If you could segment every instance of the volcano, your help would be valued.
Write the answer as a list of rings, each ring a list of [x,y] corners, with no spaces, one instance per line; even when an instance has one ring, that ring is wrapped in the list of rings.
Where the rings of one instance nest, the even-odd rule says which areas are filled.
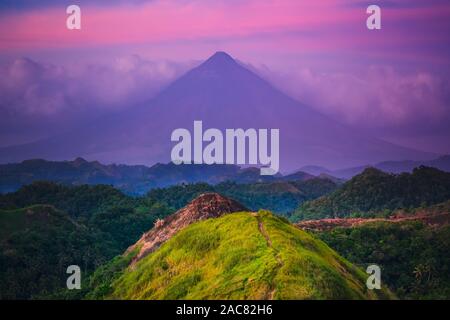
[[[180,77],[164,89],[150,101],[98,120],[64,134],[27,144],[9,147],[0,149],[0,162],[15,162],[33,158],[43,158],[51,160],[63,160],[78,157],[110,163],[151,164],[170,161],[170,152],[173,145],[170,139],[172,131],[178,128],[191,128],[195,120],[203,121],[204,126],[224,130],[228,128],[263,128],[267,129],[276,128],[280,130],[280,166],[283,171],[293,170],[301,166],[312,164],[332,169],[362,165],[388,160],[424,160],[432,158],[434,155],[398,146],[373,137],[341,124],[319,113],[313,109],[291,98],[274,87],[269,83],[224,52],[217,52],[203,63]]]

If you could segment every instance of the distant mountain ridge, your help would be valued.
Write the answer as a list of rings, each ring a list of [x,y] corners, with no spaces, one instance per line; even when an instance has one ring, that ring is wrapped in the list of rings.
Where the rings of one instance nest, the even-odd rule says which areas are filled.
[[[306,166],[291,174],[271,176],[261,176],[259,169],[254,167],[244,168],[233,165],[192,165],[156,164],[150,167],[144,165],[104,164],[97,161],[88,161],[79,157],[71,161],[49,161],[41,159],[28,160],[18,163],[0,165],[0,193],[14,192],[24,185],[43,180],[71,185],[92,184],[109,184],[128,194],[141,195],[155,188],[162,188],[174,185],[196,183],[202,182],[214,185],[227,181],[235,182],[240,184],[255,183],[287,182],[292,181],[306,181],[319,178],[331,180],[337,184],[340,184],[356,175],[361,173],[370,166],[364,166],[333,171],[317,166]],[[411,172],[415,168],[423,165],[436,168],[443,171],[450,172],[450,156],[444,156],[430,161],[391,161],[378,163],[374,167],[380,170],[391,173]]]
[[[48,161],[40,159],[27,160],[20,163],[0,165],[0,193],[12,192],[17,190],[23,185],[29,184],[35,181],[43,180],[72,185],[89,184],[109,184],[129,194],[143,194],[154,188],[159,188],[186,183],[204,182],[212,185],[227,181],[232,181],[238,183],[249,183],[283,181],[305,181],[315,177],[311,175],[300,171],[290,175],[261,176],[259,168],[243,168],[233,165],[192,165],[156,164],[150,167],[142,165],[118,165],[114,164],[104,165],[97,161],[87,161],[81,157],[71,161]]]
[[[360,166],[347,168],[336,170],[330,170],[324,167],[316,166],[305,166],[300,168],[299,171],[311,174],[317,176],[321,174],[326,174],[343,179],[349,179],[358,174],[362,173],[366,168],[373,167],[381,170],[385,172],[398,174],[404,172],[412,172],[414,168],[421,166],[433,167],[443,171],[450,172],[450,155],[444,155],[432,160],[416,161],[411,160],[399,161],[385,161],[370,165]]]

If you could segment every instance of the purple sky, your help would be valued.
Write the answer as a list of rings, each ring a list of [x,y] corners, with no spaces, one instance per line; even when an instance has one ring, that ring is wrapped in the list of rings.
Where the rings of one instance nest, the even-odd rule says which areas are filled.
[[[0,146],[30,141],[58,133],[102,115],[132,106],[151,97],[163,86],[216,51],[226,51],[295,98],[342,122],[361,128],[387,140],[427,151],[450,154],[450,32],[450,5],[448,0],[416,0],[364,1],[336,0],[310,1],[288,0],[267,1],[253,0],[192,1],[188,0],[160,1],[48,1],[2,0],[0,7]],[[65,26],[65,5],[80,4],[82,12],[82,31],[68,31]],[[382,31],[368,31],[365,25],[366,6],[377,3],[382,9]]]

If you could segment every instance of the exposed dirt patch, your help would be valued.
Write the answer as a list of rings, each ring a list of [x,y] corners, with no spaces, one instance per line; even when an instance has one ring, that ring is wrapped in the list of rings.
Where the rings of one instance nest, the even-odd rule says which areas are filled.
[[[413,215],[397,214],[387,218],[337,218],[313,220],[302,221],[295,224],[298,227],[304,230],[320,231],[324,231],[339,227],[349,228],[372,222],[386,222],[395,223],[409,221],[421,221],[427,225],[436,226],[446,225],[450,223],[450,213],[446,212],[442,213],[435,213],[419,212]]]
[[[135,258],[131,262],[132,267],[135,263],[150,253],[154,251],[178,232],[193,223],[206,219],[219,217],[230,213],[242,211],[249,211],[244,206],[233,200],[215,193],[206,193],[199,196],[183,208],[163,220],[158,220],[153,228],[142,236],[136,243],[128,248],[125,254],[132,252],[135,248],[140,247],[139,251]]]

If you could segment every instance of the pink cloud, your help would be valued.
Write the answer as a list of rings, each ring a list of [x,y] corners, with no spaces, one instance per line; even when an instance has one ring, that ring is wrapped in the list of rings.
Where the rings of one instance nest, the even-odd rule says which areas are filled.
[[[230,4],[226,2],[209,2],[189,1],[185,2],[171,1],[156,1],[142,6],[87,7],[82,9],[82,30],[78,32],[68,31],[65,27],[65,20],[66,16],[64,10],[47,9],[15,14],[2,17],[2,26],[8,26],[9,36],[2,40],[2,47],[27,45],[31,46],[73,46],[82,45],[151,42],[188,39],[214,36],[215,37],[245,36],[254,33],[269,32],[302,28],[310,28],[351,18],[351,14],[337,15],[325,9],[330,7],[321,4],[304,6],[294,1],[268,1],[262,2],[250,1],[240,5]]]
[[[399,27],[403,21],[412,25],[426,22],[433,31],[438,27],[449,27],[450,7],[444,5],[421,8],[383,8],[383,17],[386,30],[378,33],[369,33],[365,27],[366,14],[363,7],[349,6],[345,0],[333,0],[309,2],[296,0],[246,1],[158,1],[138,5],[90,6],[82,6],[82,31],[70,31],[65,28],[66,10],[53,8],[15,13],[3,14],[0,20],[0,29],[4,33],[0,39],[0,48],[5,49],[62,48],[125,44],[150,44],[208,39],[224,40],[257,39],[258,44],[276,49],[281,44],[287,46],[287,50],[315,51],[320,50],[355,50],[370,51],[377,48],[388,47],[434,43],[447,39],[443,30],[424,37],[414,31]],[[266,34],[272,43],[268,44],[260,37]]]

